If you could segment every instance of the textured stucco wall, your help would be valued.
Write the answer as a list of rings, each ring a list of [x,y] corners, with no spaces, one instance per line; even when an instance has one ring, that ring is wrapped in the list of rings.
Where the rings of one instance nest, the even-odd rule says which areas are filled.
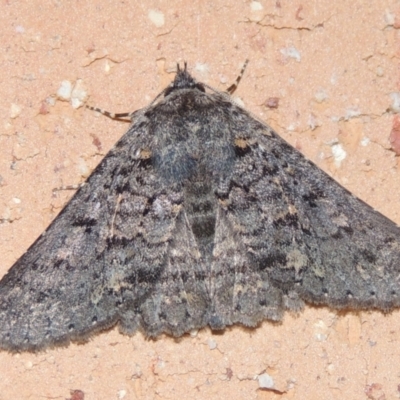
[[[275,128],[277,132],[352,192],[400,224],[400,163],[391,150],[389,139],[395,119],[391,109],[399,108],[399,35],[400,5],[394,0],[348,1],[196,1],[172,1],[22,2],[2,1],[0,17],[0,61],[2,76],[0,80],[0,276],[4,274],[58,213],[71,195],[71,191],[52,192],[54,188],[82,182],[128,127],[82,108],[75,110],[68,103],[57,100],[51,105],[45,100],[54,97],[63,80],[80,80],[90,96],[89,103],[117,112],[134,110],[146,105],[173,79],[176,62],[187,61],[190,69],[198,79],[223,90],[233,82],[246,58],[251,61],[236,93],[246,108]],[[340,313],[324,308],[307,307],[300,315],[287,315],[281,324],[265,323],[254,331],[235,326],[218,335],[205,329],[177,340],[167,336],[153,342],[138,334],[130,338],[119,334],[117,329],[95,336],[89,343],[50,350],[37,354],[12,355],[0,351],[0,399],[69,399],[71,390],[81,389],[87,399],[272,399],[393,399],[399,397],[400,371],[400,311],[385,315],[378,312]],[[258,377],[265,373],[272,377],[275,390],[260,390]],[[278,108],[270,108],[271,98],[279,98]]]

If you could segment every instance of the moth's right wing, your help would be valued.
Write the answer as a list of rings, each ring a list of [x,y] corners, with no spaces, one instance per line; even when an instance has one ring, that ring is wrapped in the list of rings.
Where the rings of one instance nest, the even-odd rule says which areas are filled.
[[[192,269],[198,256],[189,227],[182,211],[182,193],[173,191],[161,182],[152,164],[150,150],[152,135],[145,115],[141,115],[108,154],[47,229],[12,267],[0,282],[0,347],[11,351],[40,349],[55,344],[66,344],[71,340],[85,340],[89,334],[120,322],[122,331],[131,333],[140,328],[150,335],[167,332],[177,335],[204,324],[204,317],[196,310],[199,305],[204,309],[207,295],[194,280],[201,275],[201,267]]]

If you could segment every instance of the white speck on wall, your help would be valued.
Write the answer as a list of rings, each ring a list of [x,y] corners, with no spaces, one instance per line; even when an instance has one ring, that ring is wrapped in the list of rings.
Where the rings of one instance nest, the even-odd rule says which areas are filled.
[[[317,119],[314,114],[310,113],[308,119],[308,126],[309,126],[311,130],[315,130],[317,126],[319,126],[320,125]]]
[[[10,118],[13,119],[17,118],[20,114],[22,110],[20,106],[14,103],[12,103],[10,109]]]
[[[164,14],[162,12],[155,10],[150,10],[148,13],[148,17],[153,24],[158,28],[164,26],[165,22]]]
[[[19,25],[18,24],[15,28],[15,31],[18,33],[25,33],[25,28],[23,26]]]
[[[61,85],[57,91],[57,93],[56,94],[58,99],[62,101],[69,101],[70,97],[71,99],[72,87],[72,83],[69,81],[65,80],[61,82]]]
[[[300,53],[295,47],[291,46],[291,47],[284,48],[280,50],[281,54],[282,54],[286,57],[294,59],[298,62],[302,61],[301,60],[301,56]]]
[[[332,156],[333,154],[335,165],[336,167],[340,167],[343,160],[346,158],[347,154],[340,143],[336,143],[331,146]]]
[[[81,176],[85,178],[89,176],[91,172],[91,171],[88,166],[85,160],[81,158],[79,158],[78,165],[78,169]]]
[[[210,349],[211,350],[213,350],[217,348],[217,343],[212,339],[208,339],[208,342],[207,342]]]
[[[336,73],[334,73],[331,75],[330,82],[332,85],[336,85],[338,80]]]
[[[319,89],[315,94],[315,100],[319,103],[321,103],[328,99],[328,96],[325,90],[323,89]]]
[[[287,383],[287,389],[289,390],[294,388],[296,383],[296,379],[292,378],[288,380]]]
[[[86,91],[82,80],[78,79],[75,84],[72,90],[71,97],[71,103],[72,107],[76,109],[82,106],[86,100],[88,95],[87,96],[87,91]]]
[[[322,342],[327,340],[328,336],[327,331],[328,331],[328,327],[324,321],[322,320],[318,320],[313,326],[314,333],[314,337],[317,341]]]
[[[110,60],[107,60],[105,61],[104,70],[107,75],[111,70],[111,65],[109,61]]]
[[[78,79],[74,85],[69,81],[65,80],[61,82],[61,85],[57,91],[56,95],[59,100],[64,101],[70,101],[72,107],[76,109],[82,106],[86,100],[88,96],[87,92],[85,88],[81,79]]]
[[[382,66],[378,66],[376,69],[376,73],[378,77],[383,77],[384,75],[384,70]]]
[[[118,399],[124,399],[126,397],[127,391],[125,390],[119,390],[118,393]]]
[[[335,368],[334,364],[330,363],[329,363],[326,369],[327,372],[331,375],[335,372]]]
[[[318,151],[318,159],[320,160],[324,160],[326,158],[325,153],[324,151],[320,151],[319,153]]]
[[[219,78],[221,84],[225,84],[224,85],[228,83],[228,80],[226,76],[224,75],[220,75]]]
[[[201,63],[197,62],[195,65],[195,71],[202,74],[208,73],[209,69],[208,65],[205,63]]]
[[[327,340],[328,336],[325,334],[321,333],[317,333],[313,336],[315,336],[315,339],[319,342],[323,342]]]
[[[345,119],[347,120],[352,118],[357,117],[361,114],[361,111],[356,106],[354,107],[350,107],[346,110]]]
[[[266,373],[264,373],[260,375],[259,374],[258,379],[259,387],[265,389],[273,389],[274,387],[274,382],[272,377]]]
[[[21,202],[21,200],[19,198],[15,197],[11,200],[16,204],[20,204]]]
[[[53,98],[52,96],[48,96],[45,100],[45,102],[51,106],[54,106],[56,102],[56,100],[53,95]]]
[[[25,364],[25,368],[28,369],[32,369],[33,365],[33,362],[31,361],[27,361]]]
[[[390,107],[393,112],[400,112],[400,93],[398,92],[392,92],[394,93],[390,93],[390,95],[392,102],[391,107]]]
[[[384,18],[386,23],[389,25],[394,25],[395,21],[395,15],[388,9],[386,9],[385,12]]]
[[[369,145],[370,141],[371,140],[367,137],[363,137],[361,141],[361,145],[365,147],[368,145]]]
[[[261,11],[263,8],[262,4],[260,2],[256,1],[252,1],[250,4],[250,8],[252,12]]]

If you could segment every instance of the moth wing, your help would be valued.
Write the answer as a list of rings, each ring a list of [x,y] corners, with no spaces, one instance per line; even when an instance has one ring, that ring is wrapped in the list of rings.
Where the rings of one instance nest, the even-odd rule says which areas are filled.
[[[213,267],[213,271],[222,271],[214,283],[214,318],[210,322],[222,326],[238,322],[252,327],[263,319],[280,320],[285,309],[300,310],[306,302],[319,305],[326,305],[336,308],[373,308],[387,310],[400,305],[400,228],[391,221],[354,196],[282,139],[269,127],[257,121],[242,110],[236,109],[236,122],[231,126],[235,134],[236,162],[228,194],[220,200],[215,249],[216,258]]]
[[[208,284],[209,280],[209,271],[202,258],[194,235],[184,209],[181,209],[176,219],[166,250],[162,269],[152,291],[144,298],[137,297],[132,305],[127,302],[121,320],[123,333],[132,333],[132,326],[129,316],[136,310],[136,318],[140,318],[139,323],[143,331],[150,337],[155,337],[162,333],[167,333],[177,337],[192,330],[202,328],[208,324],[209,316],[210,297]]]
[[[177,223],[188,241],[190,236],[182,216],[182,195],[167,188],[158,178],[149,159],[150,137],[146,117],[142,115],[108,154],[47,229],[12,267],[0,282],[0,347],[10,350],[35,350],[54,344],[65,344],[72,340],[84,340],[90,333],[109,327],[119,321],[124,332],[132,332],[140,327],[151,334],[166,331],[181,335],[182,326],[177,327],[176,322],[183,312],[192,315],[185,323],[185,329],[201,324],[201,318],[190,306],[192,301],[204,301],[204,293],[198,293],[182,306],[182,280],[177,279],[185,266],[194,265],[186,248],[169,258],[175,244],[172,240]],[[189,272],[184,278],[187,288],[194,282]],[[185,260],[177,270],[173,262],[180,258]],[[168,318],[162,319],[165,309],[170,312]]]

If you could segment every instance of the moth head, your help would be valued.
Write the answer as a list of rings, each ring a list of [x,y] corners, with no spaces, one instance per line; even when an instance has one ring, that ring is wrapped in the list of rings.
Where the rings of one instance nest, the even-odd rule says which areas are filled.
[[[174,80],[164,92],[165,97],[172,93],[172,92],[176,90],[187,89],[196,89],[202,92],[206,92],[203,84],[198,82],[191,76],[187,70],[187,62],[184,63],[184,67],[182,70],[179,64],[177,64],[177,73]]]

